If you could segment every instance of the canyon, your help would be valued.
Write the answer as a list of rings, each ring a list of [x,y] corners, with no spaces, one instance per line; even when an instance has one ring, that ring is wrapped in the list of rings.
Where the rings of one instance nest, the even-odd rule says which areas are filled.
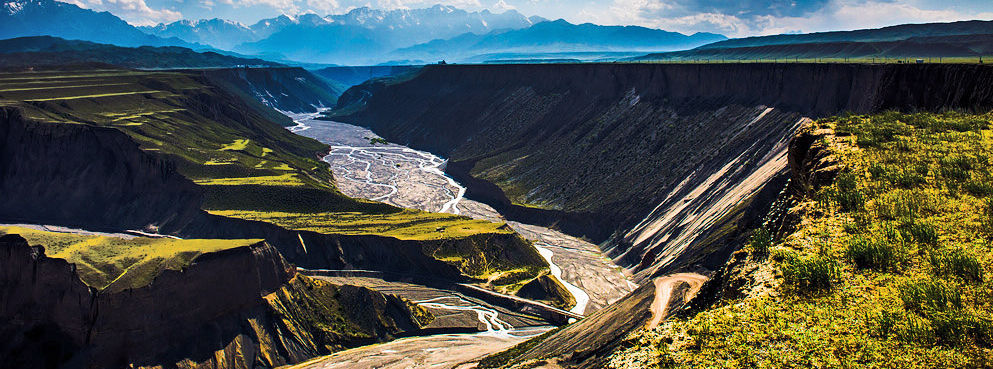
[[[736,277],[730,267],[753,230],[762,226],[783,234],[796,224],[783,211],[800,194],[811,195],[841,170],[825,158],[824,137],[810,134],[820,118],[890,111],[987,111],[993,107],[993,68],[979,65],[771,64],[428,65],[418,70],[330,70],[326,73],[380,75],[341,93],[333,110],[334,87],[299,68],[237,68],[200,71],[38,71],[39,82],[0,73],[0,222],[83,229],[127,246],[133,236],[191,241],[244,240],[245,245],[178,257],[150,275],[152,283],[104,290],[87,282],[85,259],[55,259],[56,244],[41,245],[13,232],[0,237],[0,294],[15,297],[0,302],[1,333],[14,338],[0,346],[0,360],[21,367],[271,367],[295,364],[305,367],[438,365],[603,367],[631,333],[663,324],[666,318],[720,299]],[[40,337],[57,345],[37,348]],[[26,355],[33,350],[47,350],[44,356]]]

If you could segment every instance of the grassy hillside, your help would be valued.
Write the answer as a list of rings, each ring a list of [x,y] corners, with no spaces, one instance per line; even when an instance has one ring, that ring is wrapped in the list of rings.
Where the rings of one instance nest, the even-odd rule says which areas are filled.
[[[31,244],[44,246],[47,257],[63,259],[75,265],[81,280],[89,286],[102,291],[114,292],[147,285],[165,269],[182,270],[201,254],[215,252],[244,246],[248,246],[264,241],[259,239],[249,240],[212,240],[157,238],[138,237],[131,239],[39,231],[20,227],[1,226],[0,234],[19,234]]]
[[[199,52],[183,47],[155,47],[151,46],[131,47],[124,47],[78,40],[69,40],[48,36],[34,36],[0,40],[0,67],[34,67],[80,63],[106,63],[131,68],[153,69],[176,68],[209,68],[232,67],[241,65],[266,66],[277,66],[281,64],[258,59],[239,58],[212,52]]]
[[[629,339],[631,347],[613,356],[614,367],[821,367],[916,368],[991,367],[993,354],[993,248],[993,162],[993,114],[911,114],[887,113],[869,116],[852,116],[820,120],[815,124],[825,133],[818,144],[829,149],[841,171],[833,183],[801,201],[792,211],[801,219],[797,230],[782,240],[773,240],[763,228],[756,231],[746,249],[735,254],[727,272],[745,287],[724,289],[725,296],[738,295],[692,316],[670,320],[655,330],[640,333]]]
[[[197,72],[148,72],[125,70],[91,70],[87,71],[51,71],[0,73],[0,104],[21,107],[29,118],[43,122],[66,122],[111,127],[126,133],[139,143],[143,151],[156,153],[176,163],[181,174],[204,185],[210,204],[218,193],[230,193],[228,185],[239,184],[238,191],[273,192],[287,186],[297,186],[311,189],[321,200],[325,210],[334,207],[353,210],[364,207],[366,203],[345,197],[333,189],[331,172],[318,156],[327,146],[291,133],[272,122],[271,110],[252,100],[237,98],[231,92],[212,85]],[[217,190],[211,180],[222,180],[224,186]],[[277,182],[260,180],[255,177],[278,178]]]
[[[308,138],[294,134],[272,121],[273,111],[248,97],[213,84],[213,79],[194,71],[172,72],[149,72],[126,70],[90,70],[86,71],[43,71],[0,74],[0,105],[21,107],[29,118],[42,122],[64,122],[109,127],[122,131],[139,143],[141,149],[176,163],[178,172],[198,184],[204,193],[203,209],[224,216],[269,222],[289,229],[313,231],[326,234],[375,235],[424,242],[426,256],[450,245],[458,255],[438,254],[436,258],[459,266],[467,275],[487,277],[524,269],[529,270],[503,284],[513,284],[536,277],[548,267],[528,243],[500,224],[449,215],[403,210],[389,205],[345,196],[336,189],[328,165],[319,159],[328,146]],[[499,253],[512,252],[523,255],[508,263],[493,263]]]

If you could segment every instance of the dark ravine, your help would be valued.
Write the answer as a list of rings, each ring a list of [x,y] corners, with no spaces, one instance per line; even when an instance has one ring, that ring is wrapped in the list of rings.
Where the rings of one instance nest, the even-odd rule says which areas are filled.
[[[511,218],[551,226],[602,243],[618,263],[646,276],[669,272],[696,264],[713,269],[721,266],[732,244],[720,240],[742,211],[759,212],[770,204],[779,188],[761,189],[763,183],[785,183],[787,143],[803,117],[815,118],[849,111],[863,113],[891,109],[911,110],[978,109],[993,107],[993,68],[974,65],[739,64],[616,64],[556,65],[430,65],[412,77],[396,80],[373,80],[344,92],[330,119],[366,126],[387,139],[450,158],[449,172],[469,187],[469,196],[488,202]],[[680,224],[705,224],[701,227],[687,229]],[[664,245],[666,240],[678,240],[678,247]],[[712,261],[704,255],[716,252]],[[758,186],[744,185],[759,180]]]

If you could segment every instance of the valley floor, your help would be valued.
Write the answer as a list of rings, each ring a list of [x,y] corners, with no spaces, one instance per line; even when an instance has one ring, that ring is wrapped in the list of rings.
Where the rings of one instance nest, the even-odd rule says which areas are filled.
[[[572,312],[590,314],[621,298],[636,287],[621,270],[600,252],[596,245],[548,228],[510,221],[486,204],[463,198],[466,189],[443,173],[446,161],[432,154],[389,143],[365,128],[347,124],[313,119],[316,114],[295,114],[291,116],[297,124],[289,130],[330,145],[332,149],[323,159],[331,165],[339,189],[348,196],[376,200],[403,207],[435,212],[444,212],[497,222],[505,222],[523,237],[534,242],[553,268],[553,273],[575,297],[577,302]],[[508,330],[499,329],[477,334],[441,335],[404,339],[381,345],[354,349],[309,362],[302,367],[324,368],[347,367],[349,363],[367,367],[407,367],[429,363],[443,367],[456,367],[461,363],[474,361],[490,353],[501,351],[550,328],[513,324],[507,324]],[[417,301],[440,317],[438,309],[456,310],[465,308],[436,305],[439,301],[464,306],[463,302],[435,291],[423,291],[423,287],[402,286],[386,281],[348,277],[335,283],[364,284],[383,292],[400,294]],[[466,311],[477,313],[482,321],[484,312],[474,309],[457,311],[464,321]]]

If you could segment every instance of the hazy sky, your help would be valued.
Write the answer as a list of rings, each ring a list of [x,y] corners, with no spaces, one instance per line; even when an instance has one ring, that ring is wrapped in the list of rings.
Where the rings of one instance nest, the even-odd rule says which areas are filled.
[[[185,19],[224,18],[247,24],[284,14],[316,13],[322,15],[343,13],[354,8],[364,6],[381,9],[422,8],[441,3],[473,11],[487,9],[497,13],[512,9],[527,15],[537,15],[551,19],[563,18],[574,23],[588,22],[615,25],[637,25],[687,33],[702,31],[721,33],[731,37],[784,33],[871,28],[897,24],[978,19],[993,20],[993,0],[921,0],[899,1],[873,0],[632,0],[60,0],[96,10],[109,11],[131,23],[144,25]]]

